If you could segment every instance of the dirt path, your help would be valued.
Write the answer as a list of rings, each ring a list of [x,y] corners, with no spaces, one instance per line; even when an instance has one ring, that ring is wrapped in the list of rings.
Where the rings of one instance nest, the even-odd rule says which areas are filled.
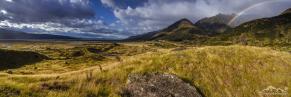
[[[100,66],[96,65],[98,66],[95,66],[79,70],[73,71],[62,73],[45,74],[38,74],[28,75],[16,74],[0,73],[0,76],[11,77],[52,77],[67,76],[77,74],[83,73],[84,72],[93,70],[96,71],[100,71]],[[108,70],[113,68],[119,65],[122,62],[115,62],[113,63],[106,63],[102,65],[101,65],[103,70]]]

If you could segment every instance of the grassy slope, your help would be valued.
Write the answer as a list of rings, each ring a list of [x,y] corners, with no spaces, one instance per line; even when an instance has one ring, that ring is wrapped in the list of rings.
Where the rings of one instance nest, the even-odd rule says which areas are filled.
[[[49,57],[51,59],[49,60],[44,60],[40,62],[35,62],[24,66],[22,65],[16,68],[10,68],[10,70],[2,71],[4,72],[8,72],[15,74],[38,74],[57,73],[61,73],[73,71],[82,69],[94,66],[97,66],[106,62],[111,61],[118,60],[122,60],[121,56],[131,56],[142,53],[154,50],[154,48],[132,45],[127,45],[120,44],[116,45],[109,43],[99,43],[97,44],[80,45],[60,44],[19,44],[11,45],[13,49],[20,51],[24,50],[36,52]],[[30,58],[30,56],[25,57],[25,53],[18,55],[18,58],[19,57],[25,61],[30,61],[26,59]],[[4,60],[1,60],[1,57],[0,59],[0,63],[8,63]],[[17,55],[14,55],[14,58],[8,58],[12,60],[12,59],[16,60],[15,56],[17,56]],[[17,63],[22,63],[18,61],[17,61],[13,61]],[[26,58],[22,58],[20,55],[22,55]],[[11,57],[13,54],[9,53]],[[1,54],[1,49],[0,51],[0,56]]]
[[[234,43],[240,43],[252,45],[257,45],[255,46],[261,45],[282,46],[286,46],[290,45],[291,41],[291,25],[290,23],[291,19],[291,14],[283,14],[285,15],[280,15],[275,17],[259,19],[245,23],[227,32],[226,33],[216,37],[213,38],[217,38],[209,41],[209,42],[226,41],[231,41]]]
[[[290,76],[291,57],[290,53],[275,51],[271,49],[245,46],[210,46],[206,47],[193,48],[183,51],[176,51],[164,50],[160,52],[146,54],[134,56],[133,58],[125,59],[117,68],[104,71],[102,73],[94,71],[72,76],[66,76],[58,78],[2,78],[1,83],[0,94],[5,95],[5,91],[10,91],[10,95],[36,96],[61,97],[79,97],[110,96],[118,96],[122,87],[125,85],[128,74],[133,73],[159,72],[172,73],[177,75],[191,84],[196,86],[208,97],[258,97],[257,92],[271,85],[277,87],[290,87]]]

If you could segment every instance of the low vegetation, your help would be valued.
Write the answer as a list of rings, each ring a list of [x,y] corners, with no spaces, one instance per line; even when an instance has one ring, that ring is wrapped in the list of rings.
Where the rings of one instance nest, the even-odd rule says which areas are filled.
[[[179,50],[166,49],[162,49],[158,52],[150,52],[126,58],[115,67],[105,69],[101,72],[100,70],[85,71],[81,73],[70,76],[65,75],[56,77],[28,77],[6,76],[0,77],[0,83],[1,90],[0,95],[10,96],[5,91],[12,91],[11,95],[21,96],[26,97],[26,96],[43,97],[45,96],[50,97],[103,97],[119,97],[121,92],[126,84],[127,80],[129,74],[139,73],[140,74],[151,72],[155,72],[175,74],[186,82],[187,82],[196,87],[207,97],[258,97],[258,92],[266,88],[271,85],[277,87],[283,88],[286,87],[290,87],[290,80],[291,54],[287,52],[274,50],[270,48],[264,48],[248,46],[207,46],[205,47],[196,47]]]
[[[156,50],[156,47],[143,46],[142,44],[138,45],[132,45],[112,43],[85,43],[87,42],[75,44],[71,43],[59,43],[55,42],[55,44],[49,43],[45,43],[41,44],[37,43],[33,43],[29,44],[25,43],[11,43],[10,45],[11,47],[6,49],[14,48],[11,50],[0,50],[0,55],[5,57],[1,57],[0,60],[1,65],[0,66],[2,68],[3,72],[7,72],[11,74],[38,74],[59,73],[63,73],[83,69],[94,66],[98,66],[103,64],[107,62],[121,61],[125,56],[132,56],[143,53]]]

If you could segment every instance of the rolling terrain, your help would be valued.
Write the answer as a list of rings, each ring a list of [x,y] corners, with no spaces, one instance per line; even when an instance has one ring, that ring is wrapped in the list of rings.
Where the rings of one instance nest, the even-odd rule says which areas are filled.
[[[0,95],[12,97],[24,96],[43,97],[96,97],[101,96],[120,97],[120,94],[127,82],[128,74],[141,74],[155,72],[170,74],[174,74],[188,83],[197,87],[206,97],[229,96],[227,97],[237,96],[241,97],[245,96],[249,97],[260,96],[257,92],[266,88],[271,85],[278,88],[290,87],[289,69],[291,66],[291,54],[287,52],[283,51],[274,50],[270,48],[266,48],[249,46],[241,46],[236,45],[232,46],[217,46],[195,47],[185,47],[184,49],[180,49],[180,47],[168,48],[162,48],[154,46],[157,50],[145,50],[148,51],[136,55],[126,56],[120,56],[121,59],[117,59],[101,62],[87,68],[81,68],[74,70],[69,70],[65,72],[53,71],[54,73],[48,71],[52,67],[47,67],[47,70],[41,69],[44,66],[40,64],[28,64],[25,70],[33,72],[29,74],[17,71],[22,69],[10,69],[7,75],[5,72],[0,73],[0,83],[1,81]],[[64,65],[60,65],[63,63],[58,63],[54,66],[63,67],[67,67]],[[142,46],[149,46],[152,48],[151,43],[145,44]],[[122,44],[129,46],[132,44]],[[35,68],[30,70],[29,67]],[[131,49],[126,50],[131,51]]]

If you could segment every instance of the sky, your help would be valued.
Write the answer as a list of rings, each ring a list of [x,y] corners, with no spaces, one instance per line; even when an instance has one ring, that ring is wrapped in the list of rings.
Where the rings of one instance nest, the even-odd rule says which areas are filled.
[[[166,27],[175,22],[183,18],[187,18],[193,22],[195,22],[202,18],[214,16],[218,14],[238,14],[237,18],[233,21],[240,23],[255,19],[275,16],[287,9],[291,7],[291,0],[0,0],[0,28],[8,29],[30,33],[63,35],[86,38],[111,39],[121,39],[126,38],[129,36],[155,31]]]

